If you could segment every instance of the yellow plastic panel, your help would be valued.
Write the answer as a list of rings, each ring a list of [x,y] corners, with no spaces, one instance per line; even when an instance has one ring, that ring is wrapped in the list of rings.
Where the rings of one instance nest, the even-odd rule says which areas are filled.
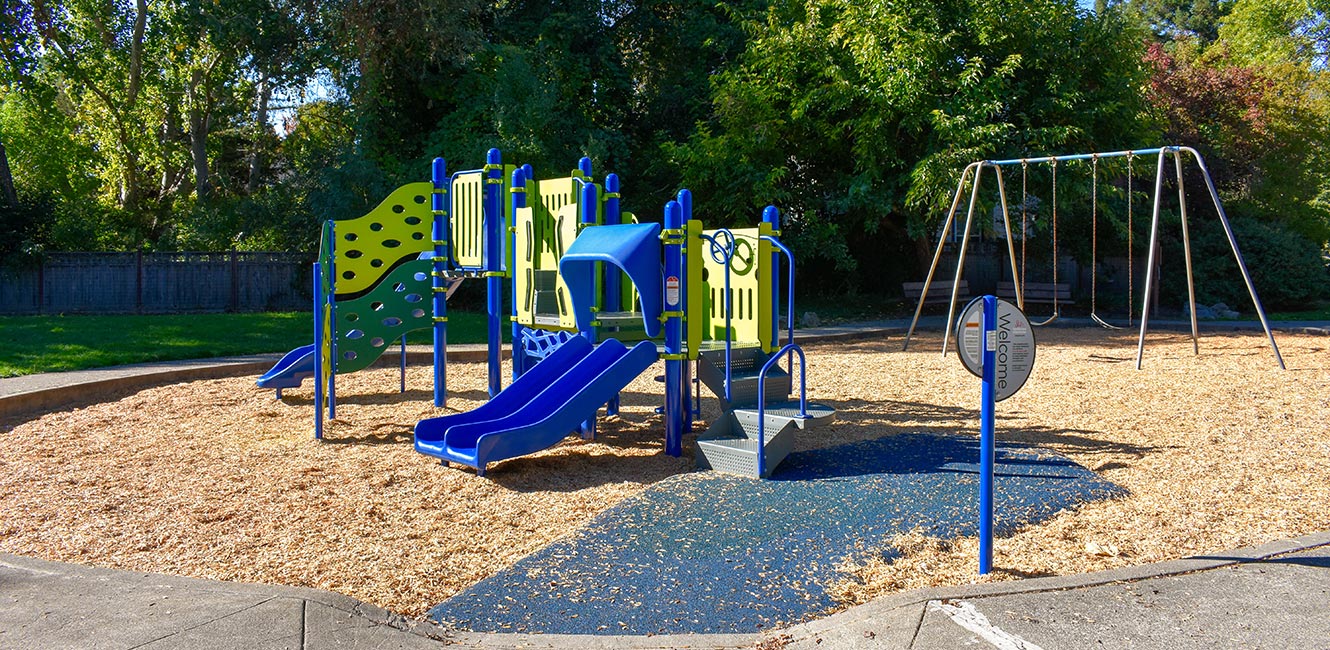
[[[528,327],[534,327],[534,285],[533,276],[535,268],[534,262],[538,243],[535,238],[534,209],[529,207],[515,209],[514,227],[516,228],[515,239],[515,259],[513,267],[514,296],[517,302],[517,318],[519,323]]]
[[[458,175],[452,182],[450,193],[450,236],[453,258],[459,266],[469,269],[480,269],[484,262],[484,200],[485,178],[481,171]]]
[[[557,257],[561,258],[578,234],[578,206],[574,203],[565,205],[557,211],[555,219],[558,244]],[[566,329],[576,329],[576,321],[571,306],[569,289],[560,274],[556,283],[560,327]],[[550,268],[557,269],[557,262]]]
[[[759,228],[731,229],[735,242],[735,250],[731,260],[729,277],[731,308],[731,339],[735,345],[770,348],[770,283],[762,278],[770,276],[770,249],[762,247]],[[706,340],[722,342],[726,339],[725,324],[726,320],[725,265],[713,259],[710,253],[711,243],[703,240],[699,246],[706,277],[704,293],[705,302],[703,336]],[[706,231],[707,235],[714,237],[716,231]],[[766,251],[764,260],[762,250]]]
[[[359,293],[373,286],[399,261],[433,248],[430,236],[433,216],[430,207],[431,183],[411,183],[396,190],[369,214],[358,218],[334,222],[336,271],[336,295]]]
[[[691,359],[697,359],[701,350],[704,327],[708,319],[705,309],[707,290],[702,278],[704,266],[703,261],[703,253],[706,242],[701,239],[702,227],[701,220],[688,220],[685,225],[684,262],[687,284],[686,299],[687,303],[685,315],[687,355]]]

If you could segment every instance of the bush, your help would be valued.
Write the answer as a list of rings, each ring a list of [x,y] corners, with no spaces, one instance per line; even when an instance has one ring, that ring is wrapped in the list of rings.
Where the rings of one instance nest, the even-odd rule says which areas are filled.
[[[1330,272],[1317,244],[1278,222],[1265,222],[1240,213],[1229,216],[1238,245],[1264,307],[1272,311],[1305,309],[1309,303],[1330,297]],[[1196,219],[1194,215],[1191,220],[1192,252],[1198,302],[1209,305],[1222,301],[1238,312],[1251,314],[1251,302],[1222,227],[1211,219]],[[1180,267],[1182,249],[1180,241],[1169,247],[1168,258],[1179,263],[1177,272],[1165,270],[1164,299],[1183,304],[1186,296],[1185,276]]]

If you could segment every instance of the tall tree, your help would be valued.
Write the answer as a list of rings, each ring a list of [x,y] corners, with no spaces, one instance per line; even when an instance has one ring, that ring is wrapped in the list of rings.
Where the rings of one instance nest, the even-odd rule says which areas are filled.
[[[906,271],[878,266],[912,249],[920,260],[927,256],[930,238],[961,169],[969,162],[996,154],[1019,154],[1122,145],[1133,146],[1140,106],[1137,91],[1144,78],[1134,33],[1118,11],[1087,16],[1071,0],[1013,1],[948,0],[925,6],[906,3],[794,0],[778,3],[762,21],[749,25],[749,44],[740,62],[714,78],[713,118],[673,151],[687,183],[723,222],[750,221],[765,202],[785,206],[791,236],[805,260],[817,260],[824,281],[846,282],[861,265],[899,275]]]

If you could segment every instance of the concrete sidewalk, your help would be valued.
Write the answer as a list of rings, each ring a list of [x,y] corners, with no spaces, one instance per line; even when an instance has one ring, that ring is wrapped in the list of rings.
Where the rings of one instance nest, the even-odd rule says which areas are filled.
[[[448,645],[475,648],[875,648],[945,650],[963,647],[1013,649],[1130,648],[1208,649],[1213,648],[1330,648],[1330,532],[1228,553],[1091,574],[904,592],[813,622],[762,635],[579,636],[460,633],[409,620],[339,594],[310,589],[243,584],[121,571],[0,555],[0,647],[15,649],[104,648],[111,649],[214,649],[433,648]]]

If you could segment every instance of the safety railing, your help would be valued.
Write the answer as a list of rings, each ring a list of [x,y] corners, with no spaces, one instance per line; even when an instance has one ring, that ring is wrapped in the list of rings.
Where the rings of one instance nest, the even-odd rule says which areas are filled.
[[[765,409],[766,403],[765,382],[767,374],[772,367],[776,366],[783,355],[788,353],[792,356],[797,353],[799,360],[800,371],[799,400],[800,408],[798,418],[808,418],[806,387],[806,359],[801,347],[793,343],[788,343],[775,354],[771,356],[763,366],[758,376],[758,396],[757,431],[758,435],[757,456],[757,473],[760,478],[766,473],[765,440]],[[792,367],[787,370],[792,374]]]

